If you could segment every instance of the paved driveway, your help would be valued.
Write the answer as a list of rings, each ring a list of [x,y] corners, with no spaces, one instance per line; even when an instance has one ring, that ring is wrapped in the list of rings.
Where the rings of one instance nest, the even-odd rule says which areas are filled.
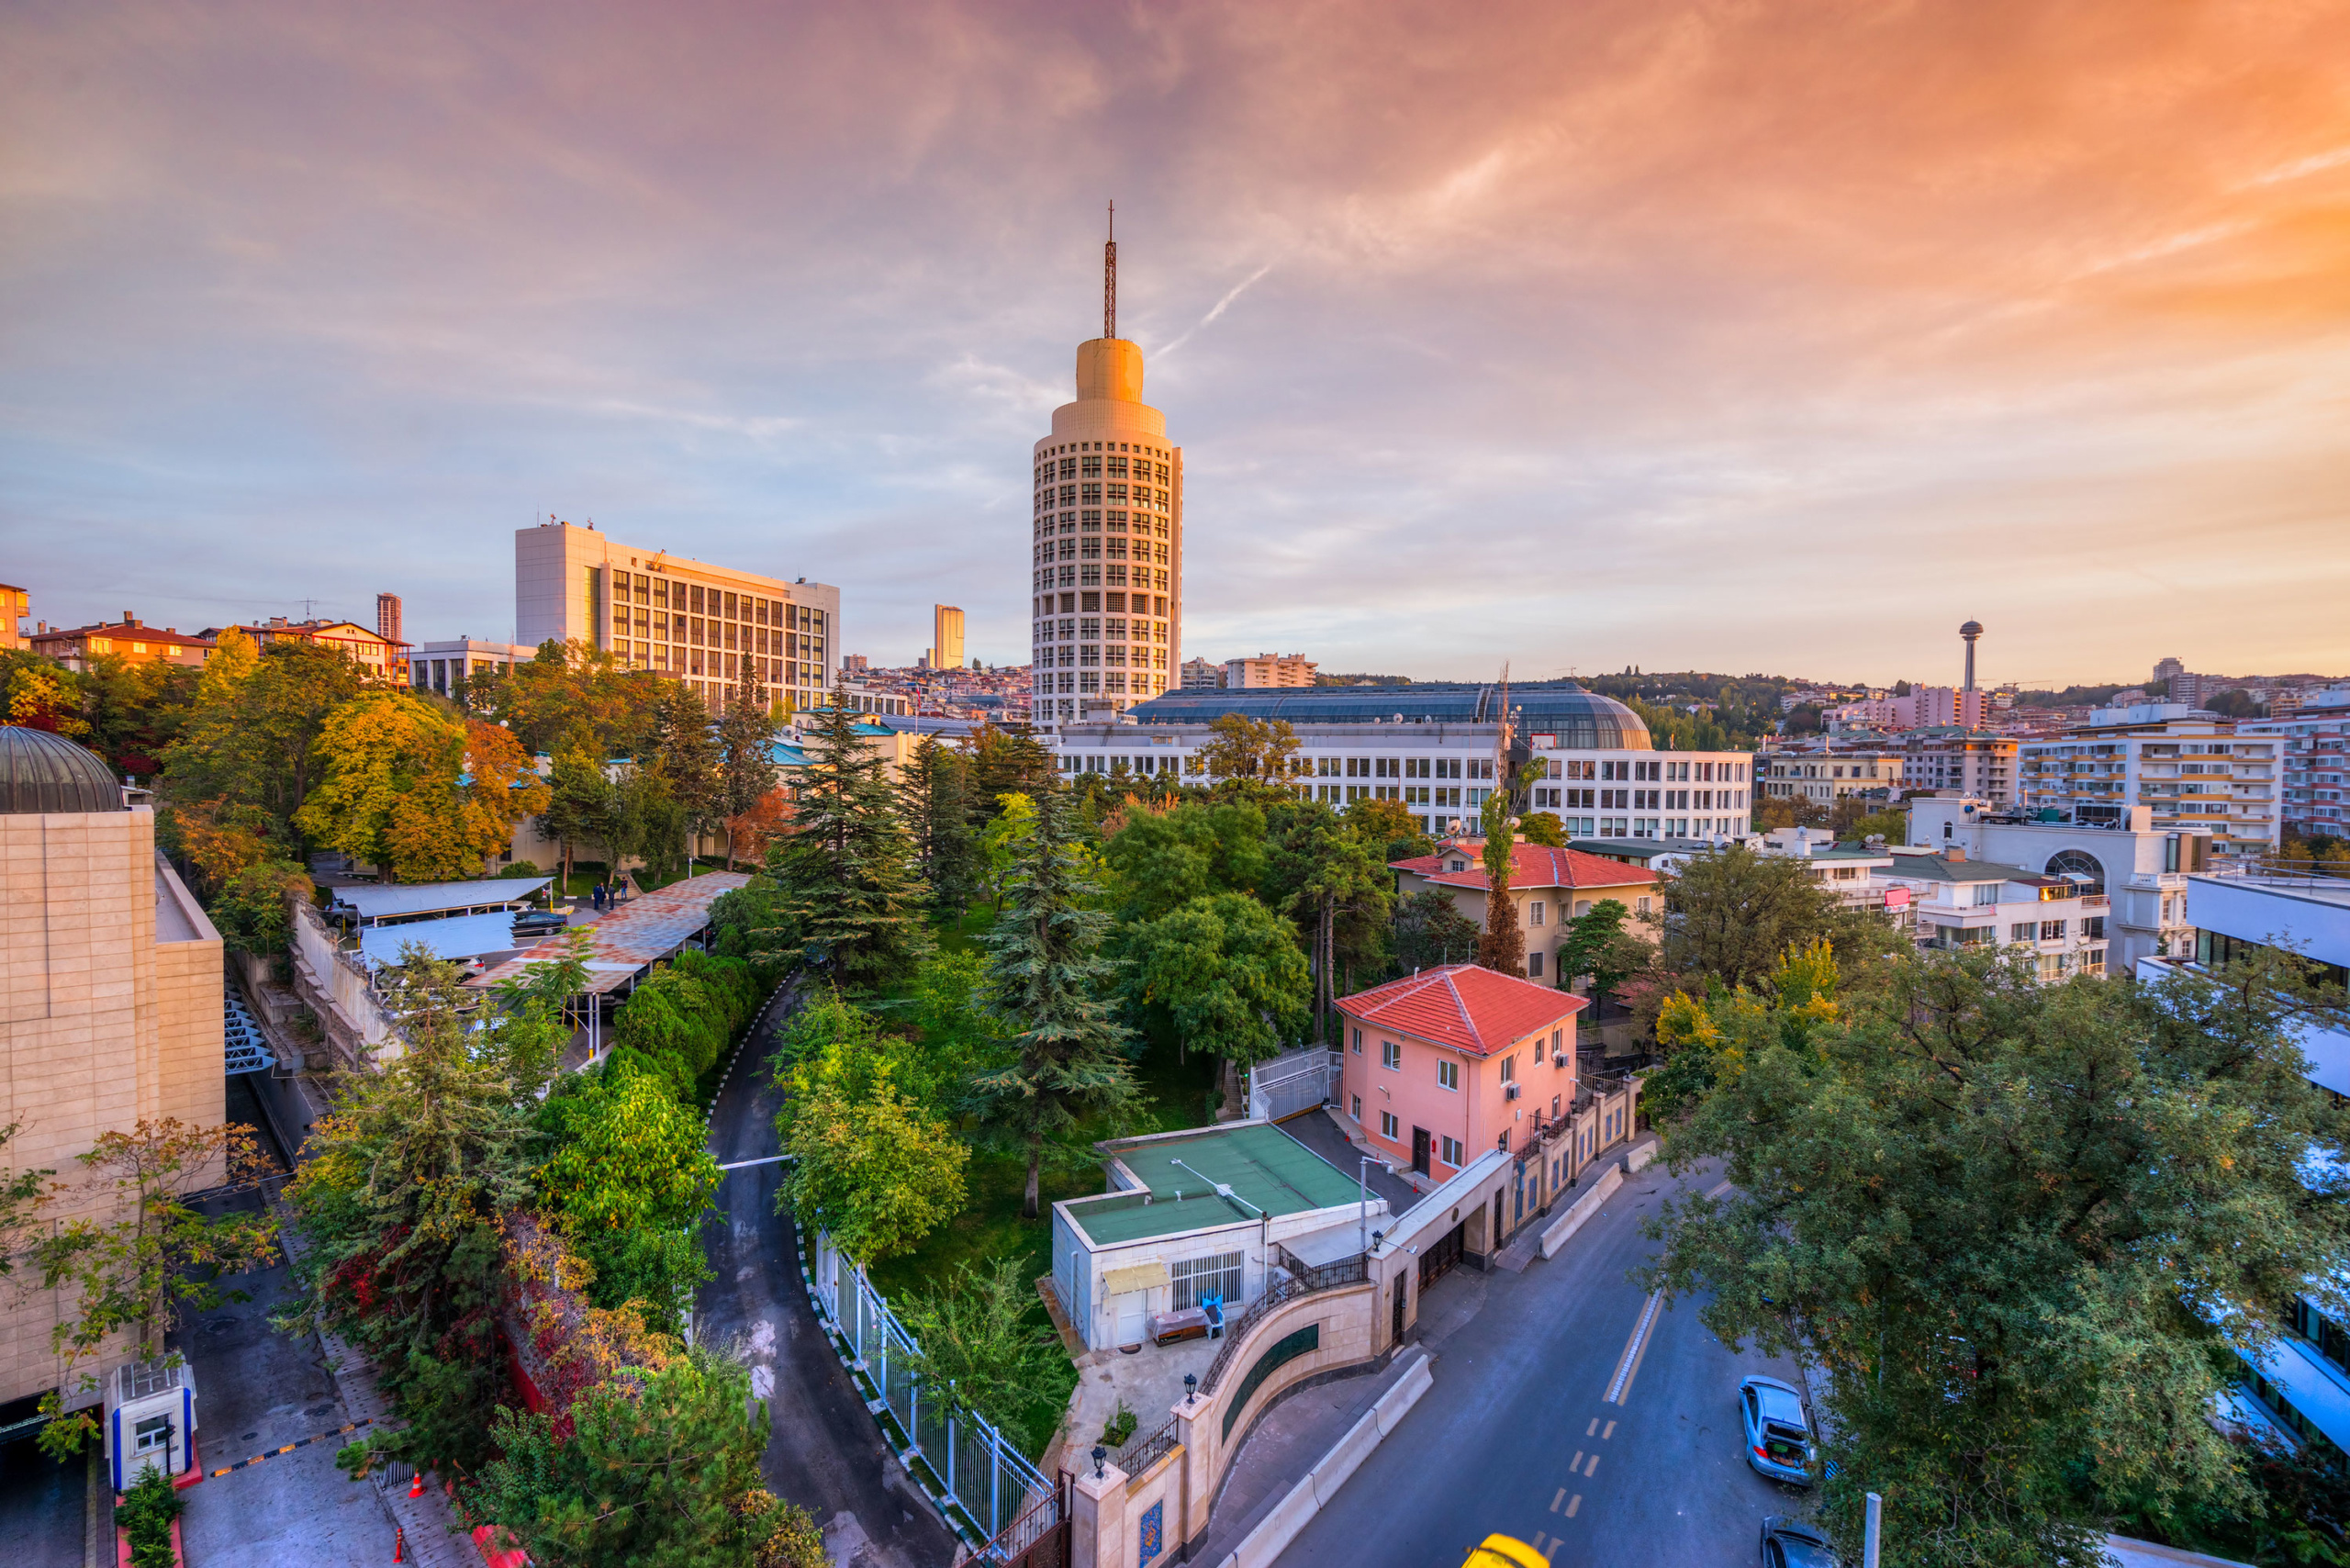
[[[702,1288],[696,1320],[699,1336],[739,1340],[752,1364],[755,1393],[767,1400],[772,1429],[762,1469],[771,1491],[811,1508],[841,1568],[949,1568],[958,1542],[890,1454],[870,1413],[820,1330],[800,1275],[795,1231],[775,1210],[779,1167],[767,1163],[726,1172],[705,1238],[706,1257],[716,1277]],[[774,1119],[782,1093],[765,1069],[772,1015],[750,1037],[713,1109],[710,1147],[722,1164],[774,1155],[778,1149]]]

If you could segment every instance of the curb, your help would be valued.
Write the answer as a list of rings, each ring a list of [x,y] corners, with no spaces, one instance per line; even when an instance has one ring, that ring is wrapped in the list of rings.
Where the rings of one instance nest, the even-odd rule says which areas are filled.
[[[1268,1568],[1340,1488],[1434,1383],[1427,1353],[1423,1350],[1410,1368],[1251,1530],[1217,1568]]]

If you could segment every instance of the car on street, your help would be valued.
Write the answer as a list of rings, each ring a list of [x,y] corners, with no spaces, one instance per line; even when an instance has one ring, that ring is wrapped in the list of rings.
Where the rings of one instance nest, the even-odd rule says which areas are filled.
[[[1777,1516],[1765,1517],[1761,1529],[1760,1556],[1762,1568],[1836,1568],[1836,1560],[1824,1535],[1812,1526],[1801,1520]]]
[[[1495,1533],[1488,1536],[1465,1560],[1463,1568],[1550,1568],[1549,1560],[1527,1543],[1504,1534]]]
[[[1787,1383],[1765,1376],[1751,1374],[1740,1383],[1740,1399],[1747,1461],[1753,1469],[1768,1478],[1796,1485],[1808,1485],[1811,1478],[1807,1467],[1812,1456],[1811,1434],[1801,1393]]]

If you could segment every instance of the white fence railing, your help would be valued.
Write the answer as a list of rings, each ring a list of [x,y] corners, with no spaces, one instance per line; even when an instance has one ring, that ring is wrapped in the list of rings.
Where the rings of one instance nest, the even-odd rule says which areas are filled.
[[[833,1246],[827,1233],[805,1231],[811,1297],[850,1370],[868,1386],[868,1406],[878,1417],[887,1415],[906,1445],[899,1456],[910,1473],[923,1479],[918,1462],[935,1479],[950,1519],[958,1512],[979,1541],[994,1541],[1007,1526],[1052,1492],[1052,1485],[990,1422],[956,1401],[952,1387],[928,1387],[916,1373],[918,1344],[859,1267],[850,1264]]]
[[[1343,1061],[1340,1051],[1314,1047],[1280,1056],[1254,1065],[1249,1070],[1248,1099],[1250,1115],[1257,1119],[1280,1120],[1331,1101],[1338,1091]]]

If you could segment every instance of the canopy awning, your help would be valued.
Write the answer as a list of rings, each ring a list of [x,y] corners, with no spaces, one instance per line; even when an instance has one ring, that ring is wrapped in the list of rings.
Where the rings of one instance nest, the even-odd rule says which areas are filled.
[[[1105,1271],[1102,1276],[1102,1288],[1104,1295],[1114,1295],[1166,1287],[1171,1283],[1170,1272],[1164,1261],[1154,1260],[1147,1262],[1124,1266]]]
[[[334,902],[355,913],[364,924],[388,918],[442,913],[520,904],[554,880],[548,877],[495,879],[403,885],[355,885],[333,889]]]
[[[511,951],[534,944],[518,941],[512,932],[513,913],[503,912],[365,927],[359,932],[361,955],[370,968],[400,963],[403,949],[412,944],[422,944],[436,959],[463,959]]]

